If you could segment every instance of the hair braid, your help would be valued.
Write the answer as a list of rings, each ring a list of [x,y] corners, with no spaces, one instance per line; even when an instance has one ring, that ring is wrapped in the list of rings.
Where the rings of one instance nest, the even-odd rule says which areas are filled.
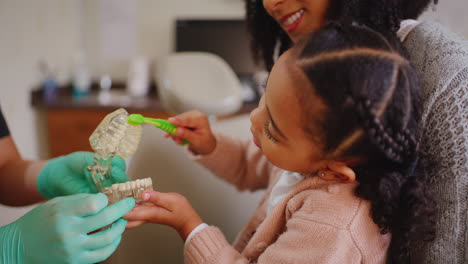
[[[387,158],[395,162],[401,163],[406,161],[410,158],[414,156],[418,149],[418,143],[406,128],[396,132],[394,129],[386,128],[381,121],[375,114],[371,104],[370,100],[364,98],[356,101],[356,109],[361,119],[363,126],[367,132],[371,141],[385,154]]]

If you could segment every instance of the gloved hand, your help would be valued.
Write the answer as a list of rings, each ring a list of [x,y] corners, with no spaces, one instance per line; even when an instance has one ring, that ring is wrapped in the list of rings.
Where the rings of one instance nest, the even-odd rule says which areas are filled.
[[[25,263],[47,263],[51,264],[60,263],[93,263],[100,262],[106,259],[114,252],[121,240],[121,236],[125,229],[126,220],[120,218],[127,213],[135,206],[134,198],[127,198],[107,207],[108,199],[103,193],[98,194],[80,194],[64,197],[57,197],[33,209],[16,221],[6,226],[0,227],[0,263],[18,264]],[[112,223],[112,226],[92,234],[87,234]]]
[[[51,198],[59,196],[63,196],[80,193],[96,193],[97,190],[92,180],[87,167],[93,163],[94,154],[90,152],[76,152],[68,155],[62,156],[49,160],[39,174],[37,182],[39,191],[42,196],[46,198]],[[117,156],[112,159],[112,165],[111,174],[118,183],[125,182],[129,180],[128,176],[125,171],[126,166],[124,160]]]

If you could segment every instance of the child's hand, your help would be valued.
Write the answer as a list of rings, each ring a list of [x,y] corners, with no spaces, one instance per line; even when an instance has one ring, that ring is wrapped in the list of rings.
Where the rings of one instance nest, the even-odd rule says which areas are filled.
[[[187,112],[183,113],[174,117],[169,118],[168,121],[173,124],[178,126],[175,136],[166,133],[166,137],[171,137],[179,144],[183,144],[181,139],[185,139],[190,142],[188,147],[191,152],[195,154],[206,155],[212,153],[216,146],[216,139],[213,134],[211,130],[209,122],[207,116],[201,112],[197,110]]]
[[[177,230],[184,241],[185,241],[194,228],[203,223],[202,219],[192,207],[187,199],[183,196],[177,193],[162,193],[154,191],[145,191],[142,195],[142,199],[146,202],[153,204],[148,205],[142,205],[136,207],[122,218],[128,219],[129,223],[134,223],[128,228],[132,228],[148,222],[167,225],[172,227]]]

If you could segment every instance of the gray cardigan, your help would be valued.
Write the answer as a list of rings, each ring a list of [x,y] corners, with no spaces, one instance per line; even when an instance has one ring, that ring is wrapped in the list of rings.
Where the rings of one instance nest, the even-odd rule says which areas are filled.
[[[462,38],[449,31],[439,24],[434,22],[423,22],[414,28],[407,37],[404,44],[419,75],[423,91],[423,100],[424,104],[423,119],[425,123],[425,130],[422,145],[423,149],[437,162],[430,172],[431,185],[430,190],[436,202],[436,240],[429,243],[423,243],[412,249],[411,256],[411,263],[446,263],[459,264],[468,263],[467,201],[468,191],[468,66],[468,40]]]

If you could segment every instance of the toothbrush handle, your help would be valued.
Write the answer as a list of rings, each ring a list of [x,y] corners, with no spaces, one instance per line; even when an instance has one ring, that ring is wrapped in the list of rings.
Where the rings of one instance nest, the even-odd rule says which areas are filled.
[[[185,146],[189,144],[189,141],[188,141],[184,139],[182,139],[182,145]],[[171,132],[167,132],[173,135],[175,135],[176,129],[177,129],[176,127],[172,133]]]
[[[170,134],[175,135],[178,127],[175,125],[171,123],[166,120],[161,119],[157,119],[145,118],[145,122],[151,124],[160,129]],[[182,139],[182,145],[184,146],[189,144],[188,140]]]
[[[174,129],[171,130],[173,131],[168,133],[171,133],[173,135],[177,134],[176,133],[176,131],[178,127],[174,125]],[[188,141],[184,139],[182,139],[182,145],[185,146],[189,144],[189,141]]]

